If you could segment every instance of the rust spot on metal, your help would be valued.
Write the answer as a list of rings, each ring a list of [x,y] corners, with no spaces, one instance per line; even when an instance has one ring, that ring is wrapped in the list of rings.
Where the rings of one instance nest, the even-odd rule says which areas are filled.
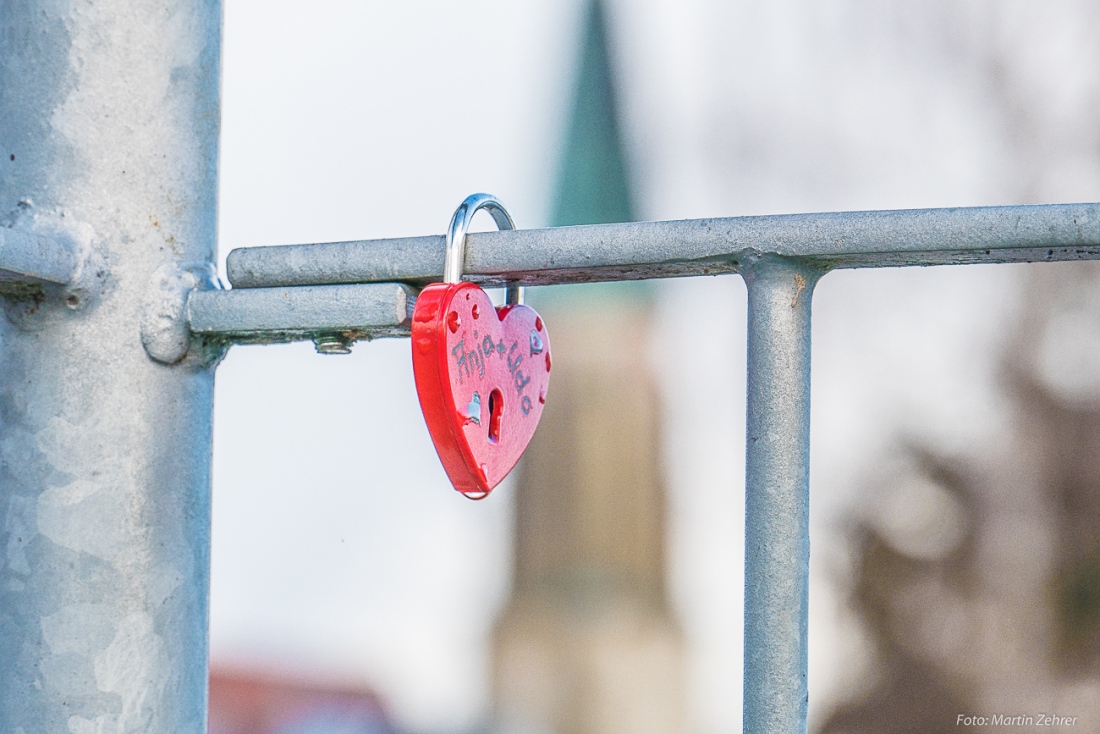
[[[802,274],[794,274],[796,290],[790,306],[795,309],[800,295],[807,285],[807,280]]]

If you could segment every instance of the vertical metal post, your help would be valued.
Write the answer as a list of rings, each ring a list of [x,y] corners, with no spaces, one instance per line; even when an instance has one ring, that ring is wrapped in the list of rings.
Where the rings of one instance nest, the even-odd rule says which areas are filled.
[[[807,727],[807,648],[809,533],[808,492],[810,392],[810,331],[812,290],[821,272],[786,258],[762,258],[743,270],[748,290],[748,329],[744,682],[744,730],[746,734],[805,734]]]
[[[165,364],[153,361],[142,347],[142,321],[179,340],[180,294],[193,280],[185,266],[212,262],[215,250],[221,3],[217,0],[13,0],[0,3],[0,221],[9,228],[43,232],[70,243],[81,261],[69,286],[48,287],[36,296],[0,299],[0,635],[0,731],[7,733],[206,732],[206,716],[212,367],[178,350]]]

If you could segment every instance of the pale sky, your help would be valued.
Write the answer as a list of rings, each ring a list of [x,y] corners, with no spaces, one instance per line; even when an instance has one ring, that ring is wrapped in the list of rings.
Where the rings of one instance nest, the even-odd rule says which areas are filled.
[[[623,116],[644,219],[802,211],[1100,200],[1100,170],[1082,118],[1095,121],[1096,22],[1080,1],[1038,9],[1025,4],[967,3],[957,18],[939,2],[903,13],[874,3],[618,0],[610,4],[622,81]],[[407,340],[379,340],[342,357],[318,356],[309,344],[234,348],[218,370],[215,417],[212,655],[215,662],[260,663],[369,683],[388,699],[399,722],[422,731],[462,731],[489,715],[487,634],[507,594],[512,492],[506,484],[486,502],[470,503],[451,489],[432,450],[415,398]],[[238,247],[442,233],[455,206],[469,193],[489,190],[506,202],[519,227],[545,226],[570,92],[580,10],[579,0],[358,2],[354,1],[226,0],[221,171],[220,254]],[[900,436],[917,434],[951,447],[996,440],[1003,404],[988,376],[1025,269],[1000,266],[829,274],[815,297],[812,479],[814,574],[811,596],[811,716],[858,681],[860,649],[830,584],[843,553],[834,527],[869,470]],[[744,288],[738,276],[664,283],[652,354],[665,390],[671,587],[687,642],[693,732],[739,732],[744,408]],[[1003,58],[1009,48],[1005,89],[992,89],[984,75],[986,58]]]

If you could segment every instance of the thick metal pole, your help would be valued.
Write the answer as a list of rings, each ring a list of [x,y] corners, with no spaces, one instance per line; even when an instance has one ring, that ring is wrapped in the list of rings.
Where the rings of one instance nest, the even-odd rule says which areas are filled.
[[[778,257],[755,262],[743,271],[748,289],[748,329],[744,682],[744,733],[749,734],[805,734],[807,725],[807,636],[809,552],[809,501],[810,329],[812,292],[820,271]]]
[[[0,221],[13,232],[39,232],[72,245],[80,264],[68,285],[47,285],[36,297],[11,296],[0,315],[0,731],[19,733],[206,732],[206,712],[212,368],[190,357],[171,366],[153,361],[142,348],[142,322],[172,331],[189,277],[182,266],[214,260],[221,8],[219,0],[7,0],[0,4]]]

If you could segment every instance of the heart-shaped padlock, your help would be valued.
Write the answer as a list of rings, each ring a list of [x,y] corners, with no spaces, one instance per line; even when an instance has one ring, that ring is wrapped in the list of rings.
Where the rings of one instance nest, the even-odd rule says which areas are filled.
[[[489,194],[474,194],[463,201],[453,216],[448,229],[443,282],[429,285],[417,297],[412,320],[412,345],[414,376],[419,400],[432,439],[446,473],[456,489],[471,499],[482,499],[513,469],[535,432],[545,403],[551,366],[550,345],[545,325],[535,310],[522,304],[522,287],[509,286],[505,305],[497,309],[479,285],[461,280],[466,234],[473,215],[483,207],[492,215],[499,229],[514,229],[513,222],[501,203]]]

